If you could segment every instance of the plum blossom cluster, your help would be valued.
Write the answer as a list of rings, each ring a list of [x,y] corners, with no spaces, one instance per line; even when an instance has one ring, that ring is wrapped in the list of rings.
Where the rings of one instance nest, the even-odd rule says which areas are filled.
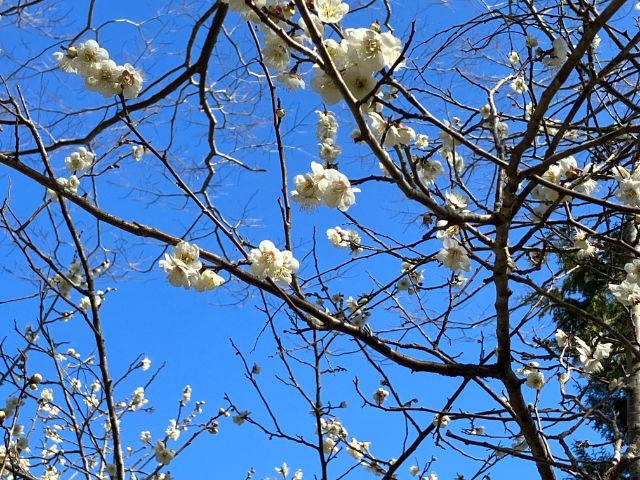
[[[288,286],[293,280],[293,275],[298,272],[299,266],[298,260],[294,258],[291,251],[287,250],[281,251],[269,240],[263,240],[256,249],[252,249],[249,254],[250,269],[251,273],[259,278],[269,278],[278,284]]]
[[[418,270],[416,265],[410,262],[404,261],[402,263],[402,273],[403,275],[397,283],[396,288],[400,291],[406,291],[410,295],[415,294],[422,284],[424,276],[422,270]]]
[[[360,235],[354,230],[348,229],[343,229],[337,225],[336,227],[328,229],[326,232],[329,242],[336,248],[348,248],[351,254],[356,255],[362,251]]]
[[[368,28],[346,29],[343,37],[339,42],[333,39],[324,39],[323,44],[335,68],[339,71],[346,86],[356,100],[361,100],[374,92],[377,84],[374,74],[382,69],[402,66],[401,58],[402,50],[402,41],[389,32],[381,32],[378,24],[373,24]],[[314,76],[311,81],[312,88],[321,95],[323,102],[330,105],[337,104],[343,97],[333,79],[318,65],[314,65],[312,69]]]
[[[590,344],[576,336],[571,337],[562,330],[558,329],[555,334],[555,339],[558,346],[563,349],[574,346],[579,360],[582,365],[582,369],[585,375],[596,374],[604,368],[602,362],[610,357],[613,345],[610,343],[601,342],[598,338],[593,339]]]
[[[331,208],[337,208],[341,211],[347,211],[355,202],[355,194],[361,190],[351,186],[349,179],[342,173],[333,168],[326,168],[315,162],[311,162],[311,172],[301,175],[295,175],[294,180],[295,190],[291,192],[292,199],[303,209],[312,210],[320,205],[324,205]]]
[[[556,164],[550,166],[542,176],[543,179],[553,184],[567,188],[579,193],[590,195],[597,188],[597,182],[590,176],[595,170],[594,166],[590,164],[586,165],[582,170],[578,167],[576,159],[572,155],[561,160]],[[548,204],[557,201],[566,201],[570,199],[566,196],[560,199],[560,193],[556,190],[545,185],[537,185],[532,192],[532,196],[536,199]]]
[[[91,167],[91,166],[96,155],[89,151],[84,147],[80,146],[77,150],[67,157],[65,159],[65,165],[68,171],[72,174],[83,171]]]
[[[469,272],[471,267],[470,260],[466,250],[460,242],[451,236],[444,236],[443,241],[443,245],[437,254],[436,257],[444,266],[455,272],[460,270],[462,271]]]
[[[165,258],[159,261],[159,265],[167,274],[167,279],[171,285],[188,289],[193,287],[199,292],[215,289],[223,284],[226,280],[211,269],[203,269],[203,264],[199,261],[200,249],[195,245],[181,240],[173,249],[172,254],[165,253]]]
[[[338,129],[338,123],[334,113],[327,111],[316,111],[318,117],[316,131],[316,136],[320,143],[318,144],[319,150],[319,156],[329,165],[333,164],[341,152],[341,148],[336,145]]]
[[[54,57],[57,61],[58,68],[65,72],[78,74],[84,81],[85,87],[90,91],[96,92],[107,98],[117,95],[121,95],[126,99],[137,98],[142,88],[143,80],[141,73],[130,64],[119,65],[109,58],[109,53],[94,40],[88,40],[77,45],[68,47],[64,52],[55,52]]]
[[[545,383],[544,374],[539,370],[539,366],[538,362],[530,362],[517,372],[525,377],[525,385],[533,389],[537,390],[541,390]]]
[[[408,146],[416,137],[415,131],[411,128],[397,121],[385,121],[379,113],[375,112],[370,112],[368,115],[373,131],[380,142],[386,147],[391,148],[397,146]],[[424,141],[421,136],[422,142]]]
[[[609,284],[609,289],[618,302],[626,306],[630,306],[638,304],[640,301],[640,259],[635,259],[624,266],[624,268],[626,275],[625,279],[619,284]]]

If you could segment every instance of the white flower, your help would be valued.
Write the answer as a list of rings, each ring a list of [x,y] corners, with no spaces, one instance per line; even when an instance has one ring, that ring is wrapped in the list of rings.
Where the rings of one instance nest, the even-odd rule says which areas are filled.
[[[75,47],[75,52],[76,56],[74,62],[75,69],[82,75],[86,75],[99,64],[109,59],[109,55],[106,49],[100,47],[98,43],[94,40],[88,40],[85,42],[81,43]]]
[[[333,164],[341,152],[341,148],[334,144],[334,139],[325,139],[323,142],[318,144],[319,150],[319,156],[329,164]]]
[[[418,134],[416,137],[414,144],[415,147],[420,150],[424,150],[428,147],[429,143],[429,138],[427,135],[423,134]]]
[[[391,148],[397,145],[409,145],[411,141],[415,138],[415,131],[409,127],[393,122],[386,122],[378,113],[372,112],[368,114],[372,127],[380,141],[384,136],[384,146]]]
[[[53,402],[53,390],[49,388],[46,388],[41,391],[41,393],[40,397],[42,401],[46,403],[50,403]]]
[[[297,175],[294,179],[295,190],[291,192],[292,200],[299,204],[302,209],[312,210],[321,204],[323,193],[326,187],[326,181],[324,177],[324,168],[315,162],[312,162],[312,166],[313,172],[302,175]]]
[[[371,73],[362,68],[358,65],[350,66],[342,77],[349,90],[356,100],[362,100],[373,91],[377,84],[376,80]]]
[[[627,274],[626,280],[629,282],[640,283],[640,259],[635,259],[631,262],[625,264],[624,269]]]
[[[338,124],[335,114],[329,111],[321,111],[317,110],[316,113],[318,117],[316,129],[316,136],[319,141],[324,141],[328,139],[334,140],[337,138]]]
[[[292,91],[305,88],[305,82],[302,77],[302,76],[294,72],[289,72],[287,73],[282,73],[278,75],[277,79],[287,90]]]
[[[351,253],[356,254],[363,250],[359,247],[361,240],[360,236],[356,231],[348,229],[343,229],[338,226],[331,228],[326,231],[327,237],[329,241],[334,247],[341,248],[351,248]]]
[[[190,244],[184,241],[180,241],[173,249],[173,255],[165,254],[165,260],[160,260],[159,265],[168,275],[167,279],[171,285],[179,287],[189,288],[197,282],[200,276],[199,272],[202,267],[202,263],[198,261],[199,253],[199,248],[195,245]]]
[[[542,372],[535,370],[530,370],[526,375],[526,380],[525,384],[529,387],[538,390],[542,389],[544,385],[544,376]]]
[[[71,46],[64,52],[55,52],[53,55],[56,60],[58,68],[64,72],[69,73],[77,73],[76,59],[77,55],[77,47]]]
[[[326,187],[323,193],[323,203],[330,208],[337,208],[341,211],[347,211],[355,202],[355,193],[360,192],[360,189],[351,187],[349,180],[344,174],[334,169],[326,169],[324,172],[324,177],[327,182]]]
[[[603,367],[601,361],[606,359],[610,356],[612,348],[612,344],[608,343],[600,343],[594,347],[590,346],[576,335],[575,339],[576,343],[576,350],[579,356],[579,359],[583,366],[583,369],[588,373],[598,373]]]
[[[479,109],[480,113],[483,119],[487,119],[491,114],[491,106],[490,104],[486,104]]]
[[[330,455],[332,453],[336,450],[336,444],[335,440],[332,439],[334,438],[327,436],[323,441],[323,451],[326,455]]]
[[[142,431],[140,434],[140,440],[142,443],[146,443],[150,441],[151,439],[151,433],[148,431]]]
[[[336,69],[343,70],[347,65],[349,61],[348,53],[348,42],[345,40],[338,42],[332,39],[327,39],[323,41],[323,44]]]
[[[616,195],[616,197],[620,200],[626,205],[635,207],[640,205],[640,180],[630,177],[632,178],[624,178],[619,181],[619,189]]]
[[[464,211],[466,208],[468,203],[466,196],[456,192],[452,191],[446,191],[445,194],[446,208],[453,212],[457,212]]]
[[[577,258],[585,258],[591,256],[596,253],[596,248],[592,245],[590,243],[585,232],[580,231],[576,231],[573,237],[573,247],[579,249],[577,253]]]
[[[551,55],[548,57],[543,58],[542,62],[546,65],[555,68],[560,68],[565,62],[568,56],[568,46],[566,42],[563,38],[559,37],[553,40],[553,49]]]
[[[628,306],[634,305],[640,303],[640,286],[634,282],[630,282],[626,279],[620,284],[609,284],[609,289],[616,299],[622,304]]]
[[[281,467],[275,467],[275,471],[284,478],[285,478],[288,476],[289,472],[289,468],[285,461],[283,463]]]
[[[524,94],[527,90],[527,86],[524,77],[520,76],[518,76],[511,82],[510,87],[515,93],[520,94]]]
[[[202,272],[197,276],[193,282],[193,285],[197,292],[202,292],[215,289],[225,283],[225,279],[212,270],[208,269]]]
[[[170,439],[175,441],[179,439],[180,434],[180,430],[177,425],[177,423],[175,419],[170,419],[169,424],[166,429],[165,431],[165,435]]]
[[[370,73],[377,71],[385,67],[389,68],[399,59],[402,52],[402,43],[399,38],[393,36],[390,32],[380,33],[372,29],[367,28],[345,29],[345,39],[348,44],[348,54],[352,62],[359,65],[362,69]]]
[[[276,34],[269,30],[265,30],[265,45],[262,49],[262,54],[265,65],[276,70],[277,72],[281,73],[288,69],[291,58],[291,53],[287,44]]]
[[[164,465],[168,465],[175,456],[177,454],[174,450],[166,448],[164,441],[159,440],[154,444],[155,457],[158,462]]]
[[[140,364],[142,370],[145,371],[149,370],[149,369],[151,365],[151,361],[148,357],[144,357]]]
[[[558,347],[563,348],[567,345],[569,338],[569,337],[563,330],[559,329],[558,329],[555,334],[555,339],[558,346]]]
[[[374,403],[379,406],[382,406],[385,400],[388,396],[390,392],[382,388],[378,388],[374,393],[372,398],[373,398]]]
[[[451,419],[448,415],[435,414],[432,423],[435,426],[441,428],[446,428]]]
[[[412,465],[414,466],[409,467],[409,471],[410,475],[415,476],[417,476],[420,472],[420,470],[418,466]]]
[[[339,23],[349,11],[349,5],[339,0],[315,0],[314,5],[320,20],[325,23]]]
[[[352,457],[357,460],[359,460],[363,458],[365,454],[370,456],[369,450],[370,442],[359,442],[356,438],[352,438],[350,442],[347,445],[347,453]]]
[[[65,164],[68,171],[73,174],[73,173],[82,171],[90,167],[95,157],[95,155],[84,147],[79,147],[77,151],[74,152],[69,156],[65,158]]]
[[[313,65],[312,70],[314,75],[311,80],[311,86],[313,90],[320,94],[324,103],[328,105],[332,105],[337,103],[343,98],[335,83],[322,69],[319,65]]]
[[[182,397],[181,399],[181,403],[184,404],[188,403],[190,401],[192,392],[192,387],[191,389],[190,385],[186,385],[183,391]]]
[[[144,155],[146,152],[145,147],[142,145],[133,145],[132,148],[132,155],[133,159],[137,161],[141,160]]]
[[[245,0],[221,0],[225,3],[229,5],[229,9],[239,14],[246,20],[259,21],[259,18],[253,11],[246,3]],[[251,0],[251,2],[255,7],[259,9],[263,8],[266,4],[266,0]]]
[[[320,37],[322,37],[324,32],[324,26],[322,22],[317,15],[311,13],[310,18],[312,23]],[[309,29],[305,20],[301,17],[298,21],[298,24],[302,30],[303,30],[304,34],[303,38],[311,41],[311,35]]]
[[[134,391],[132,395],[131,402],[131,410],[135,410],[143,406],[148,403],[148,399],[145,398],[145,394],[144,387],[137,387]]]
[[[302,480],[303,476],[303,473],[301,469],[297,469],[294,473],[293,476],[291,480]]]
[[[508,57],[509,62],[514,66],[520,62],[520,58],[518,53],[514,51],[513,51],[509,53],[507,59]]]
[[[453,271],[460,270],[468,272],[470,271],[470,261],[465,249],[461,246],[457,240],[446,236],[443,241],[443,248],[437,253],[436,257],[442,264]]]
[[[85,86],[88,90],[100,93],[103,97],[108,98],[118,94],[122,91],[120,84],[120,79],[125,67],[118,66],[113,60],[105,60],[94,65],[87,71],[85,79]]]
[[[429,185],[435,182],[436,177],[442,175],[444,172],[444,170],[441,163],[436,160],[421,160],[417,166],[417,171],[420,181],[425,185]]]
[[[249,255],[249,260],[251,264],[251,273],[260,278],[271,278],[274,282],[287,285],[291,283],[293,274],[297,272],[299,268],[299,262],[293,257],[291,252],[287,250],[283,251],[278,250],[270,240],[263,240],[260,244],[258,249],[252,249]]]
[[[139,70],[135,69],[132,65],[125,63],[122,69],[118,80],[121,93],[125,99],[133,99],[138,97],[142,88],[143,80],[142,76]]]

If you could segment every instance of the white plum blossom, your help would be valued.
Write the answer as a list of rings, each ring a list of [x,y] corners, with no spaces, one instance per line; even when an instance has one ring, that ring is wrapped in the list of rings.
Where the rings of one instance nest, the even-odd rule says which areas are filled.
[[[311,210],[322,204],[324,192],[326,188],[327,182],[324,175],[325,169],[319,164],[315,162],[311,162],[311,168],[312,172],[294,177],[294,183],[295,189],[291,194],[293,199],[301,208]]]
[[[558,37],[553,40],[552,46],[553,47],[551,52],[548,57],[542,59],[542,63],[553,68],[560,68],[566,61],[568,57],[568,46],[566,41],[562,37]]]
[[[336,208],[343,212],[347,211],[355,202],[355,193],[360,192],[360,189],[352,187],[347,177],[336,169],[326,169],[324,172],[324,177],[327,182],[326,187],[323,193],[323,203],[330,208]]]
[[[354,437],[347,443],[347,453],[352,457],[357,460],[362,459],[365,455],[370,456],[369,450],[371,442],[367,442],[359,441]]]
[[[516,65],[520,62],[520,57],[518,53],[514,51],[513,51],[509,53],[507,57],[510,64],[515,66]]]
[[[372,73],[385,67],[389,68],[399,59],[402,52],[402,41],[389,32],[381,33],[375,30],[368,28],[359,28],[357,29],[346,29],[344,35],[348,45],[348,55],[352,62],[367,72]]]
[[[580,258],[587,258],[594,255],[596,253],[596,249],[589,241],[586,233],[578,229],[573,236],[573,248],[578,248],[577,257]]]
[[[80,147],[69,156],[65,158],[65,164],[68,171],[73,174],[88,169],[92,165],[95,155],[84,147]]]
[[[569,336],[562,330],[558,329],[555,334],[555,339],[558,346],[558,347],[563,348],[566,346],[569,340]]]
[[[334,140],[337,138],[338,128],[338,123],[335,114],[329,111],[318,111],[316,111],[317,117],[318,115],[316,130],[316,137],[321,142],[328,139]]]
[[[127,63],[119,65],[109,58],[109,53],[94,40],[88,40],[75,46],[71,46],[64,52],[55,52],[54,55],[61,70],[68,73],[78,73],[84,80],[85,86],[88,90],[97,92],[107,98],[120,94],[126,99],[137,98],[142,88],[143,78],[139,70]]]
[[[523,94],[528,90],[527,85],[525,80],[523,76],[518,76],[511,82],[510,87],[515,93],[519,94]]]
[[[278,75],[277,79],[287,90],[292,91],[305,88],[305,82],[301,75],[295,72],[289,71],[291,72],[282,73]]]
[[[576,350],[579,356],[579,359],[583,366],[584,371],[588,374],[597,373],[602,370],[603,366],[601,362],[609,357],[611,353],[612,347],[612,343],[599,343],[594,346],[588,344],[577,336],[575,337],[576,345]]]
[[[416,169],[420,180],[423,184],[427,186],[435,182],[435,179],[439,176],[444,174],[444,170],[441,163],[436,160],[420,160],[418,164]]]
[[[525,46],[528,48],[535,48],[539,45],[538,39],[531,35],[526,35],[525,38]]]
[[[325,48],[334,65],[338,70],[342,70],[346,67],[349,62],[348,49],[348,43],[345,39],[339,42],[333,39],[327,39],[322,42]]]
[[[336,227],[328,229],[326,232],[328,240],[334,247],[341,248],[350,248],[350,253],[355,254],[359,253],[363,250],[360,246],[361,239],[359,234],[355,231],[350,229],[343,229],[337,225]]]
[[[187,289],[194,285],[198,280],[200,275],[199,272],[202,267],[202,263],[198,261],[199,253],[199,248],[195,245],[181,240],[173,249],[172,255],[165,253],[165,258],[159,262],[159,266],[168,274],[167,278],[170,284],[177,287],[183,287]]]
[[[311,79],[311,86],[313,90],[320,94],[324,103],[328,105],[333,105],[339,102],[343,98],[335,82],[323,71],[321,67],[313,64],[312,71],[314,75]]]
[[[389,391],[386,390],[382,388],[378,388],[374,393],[372,397],[375,404],[379,406],[382,406],[389,394]]]
[[[222,0],[222,2],[228,4],[230,10],[239,14],[246,20],[259,21],[259,18],[245,1],[246,0]],[[266,6],[266,0],[251,0],[250,4],[251,3],[258,9],[262,8]]]
[[[269,278],[279,284],[288,285],[292,282],[293,276],[299,270],[299,262],[293,257],[291,252],[287,250],[282,251],[278,250],[272,242],[268,240],[263,240],[257,249],[252,249],[249,255],[249,261],[251,265],[251,273],[260,278]]]
[[[630,306],[640,303],[640,286],[635,282],[631,282],[626,279],[620,284],[609,284],[609,289],[618,302],[619,302],[623,305]]]
[[[156,461],[163,465],[169,465],[171,461],[172,461],[176,454],[175,450],[167,448],[164,442],[160,440],[157,440],[153,448],[155,453],[155,457]]]
[[[286,71],[289,66],[291,58],[291,53],[288,46],[281,37],[269,30],[265,30],[265,45],[262,49],[262,54],[265,65],[275,70],[279,73]]]
[[[427,135],[423,134],[418,134],[415,139],[414,146],[419,150],[425,150],[428,148],[429,144],[429,138]]]
[[[339,0],[315,0],[314,5],[319,19],[325,23],[339,23],[349,11],[349,5]]]
[[[146,152],[145,146],[141,145],[133,145],[132,148],[132,156],[134,160],[139,161],[142,159]]]
[[[193,285],[197,292],[202,292],[212,290],[219,287],[225,283],[225,279],[212,270],[207,269],[199,273],[200,274],[193,280]]]
[[[343,79],[347,87],[356,100],[363,100],[367,95],[372,94],[373,90],[377,86],[377,82],[370,72],[360,67],[360,65],[354,65],[349,67],[343,76]]]
[[[436,257],[444,266],[454,271],[460,270],[469,272],[471,267],[469,258],[464,248],[456,239],[449,237],[445,237],[443,241],[443,248],[437,253]]]
[[[57,184],[62,188],[76,195],[80,184],[80,181],[76,175],[72,175],[68,178],[60,177],[56,179]],[[59,200],[57,193],[51,189],[47,189],[47,194],[53,203]]]
[[[446,428],[451,419],[448,415],[442,414],[435,414],[432,423],[435,426],[441,428]]]
[[[387,122],[377,113],[373,112],[368,114],[374,132],[380,141],[384,138],[384,146],[391,148],[397,145],[408,145],[415,139],[415,131],[409,127],[408,127],[396,122]]]

